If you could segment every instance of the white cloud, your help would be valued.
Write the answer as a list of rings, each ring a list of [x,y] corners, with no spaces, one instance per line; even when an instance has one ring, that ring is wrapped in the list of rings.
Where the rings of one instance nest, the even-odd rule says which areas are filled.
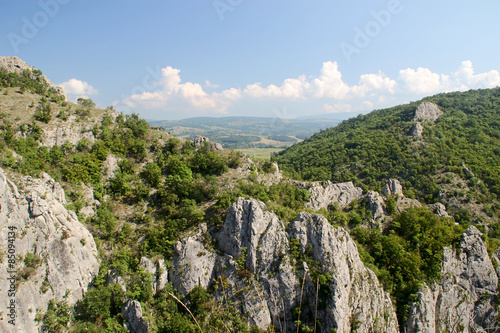
[[[333,105],[328,104],[324,104],[323,109],[328,113],[334,113],[347,112],[351,112],[353,111],[353,107],[351,104],[341,103],[337,103]]]
[[[218,88],[219,86],[220,85],[212,83],[208,80],[205,80],[205,86],[208,88]]]
[[[167,65],[167,67],[161,69],[161,78],[159,82],[159,88],[152,92],[148,91],[131,95],[121,103],[130,108],[140,107],[145,108],[171,110],[177,109],[181,110],[183,109],[214,110],[220,112],[224,112],[229,104],[224,100],[234,100],[238,93],[234,88],[219,93],[207,94],[200,84],[191,82],[181,83],[180,70]],[[210,85],[210,81],[205,81],[206,85]]]
[[[449,76],[434,73],[429,69],[420,67],[416,70],[409,68],[399,71],[399,76],[400,80],[404,83],[405,87],[404,88],[411,93],[420,94],[429,94],[438,92],[444,90],[444,86],[449,82]]]
[[[203,88],[214,90],[219,87],[206,79],[203,85],[193,82],[182,82],[179,70],[169,66],[161,69],[161,78],[156,87],[152,87],[153,91],[149,91],[133,94],[124,100],[123,104],[131,108],[154,109],[168,111],[203,113],[227,113],[229,108],[239,101],[297,101],[301,103],[322,103],[324,112],[349,112],[368,111],[374,108],[384,107],[421,98],[434,93],[490,87],[500,85],[500,73],[496,70],[475,74],[471,61],[464,61],[456,72],[445,74],[435,73],[428,68],[420,67],[416,69],[408,68],[400,70],[398,78],[391,78],[382,72],[362,74],[357,84],[350,85],[344,81],[337,62],[328,61],[323,63],[318,76],[309,78],[304,75],[294,78],[286,78],[279,84],[271,84],[264,86],[258,82],[249,84],[242,88],[230,88],[222,91],[206,92]],[[72,79],[66,84],[73,91],[91,91],[93,88],[85,82]]]
[[[499,71],[495,70],[491,70],[488,72],[482,73],[475,75],[473,66],[471,60],[466,60],[468,61],[463,61],[458,71],[454,73],[454,75],[458,81],[470,88],[492,88],[500,85],[500,75]]]
[[[83,97],[87,98],[89,96],[98,94],[98,91],[88,83],[84,81],[79,80],[75,78],[69,80],[62,83],[58,84],[58,86],[62,87],[66,94],[67,95],[73,97]]]

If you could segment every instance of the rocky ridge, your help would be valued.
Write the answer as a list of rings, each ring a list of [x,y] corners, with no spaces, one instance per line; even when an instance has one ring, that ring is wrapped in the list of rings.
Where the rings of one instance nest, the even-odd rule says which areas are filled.
[[[7,243],[8,227],[16,227],[15,246],[16,259],[15,263],[17,284],[15,298],[17,308],[16,329],[21,332],[37,332],[38,323],[34,320],[39,309],[45,311],[50,299],[62,300],[68,290],[67,303],[72,304],[82,298],[93,278],[97,274],[99,267],[97,248],[92,236],[79,221],[75,213],[65,208],[66,200],[62,187],[45,173],[38,179],[27,176],[21,177],[14,183],[6,173],[0,169],[0,219],[2,252],[7,254]],[[0,264],[0,287],[6,294],[1,300],[2,308],[6,310],[9,300],[7,293],[10,286],[7,278],[8,262],[5,258]],[[0,324],[0,331],[11,332],[12,326],[7,322],[9,318],[4,314]]]
[[[441,332],[445,331],[454,332],[498,332],[497,318],[498,276],[488,254],[486,244],[482,237],[482,233],[474,226],[470,226],[462,236],[459,249],[445,248],[443,252],[443,260],[441,274],[443,280],[430,286],[425,284],[418,293],[418,300],[411,305],[409,318],[406,324],[406,332]]]
[[[15,56],[2,56],[0,59],[0,68],[4,68],[10,73],[20,73],[25,69],[32,71],[37,69],[33,66],[27,65],[23,60]],[[57,86],[49,80],[46,76],[42,74],[43,79],[48,83],[48,86],[56,91],[61,95],[66,96],[63,89]]]
[[[199,135],[198,135],[194,138],[194,142],[195,148],[197,151],[202,148],[203,144],[207,143],[209,146],[209,150],[215,151],[222,150],[224,149],[220,143],[210,142],[210,140],[206,137]]]
[[[268,211],[266,205],[254,199],[239,198],[229,209],[225,223],[221,230],[213,235],[221,252],[212,248],[203,237],[204,233],[203,227],[191,235],[185,237],[176,244],[172,268],[169,273],[173,286],[185,294],[198,285],[203,287],[218,286],[218,298],[230,298],[245,313],[250,323],[264,329],[272,324],[281,331],[291,332],[297,330],[292,309],[302,306],[303,325],[314,325],[309,319],[316,316],[322,326],[322,332],[336,329],[339,333],[355,329],[359,332],[378,330],[388,332],[398,332],[397,320],[389,295],[384,292],[374,273],[366,268],[360,260],[356,246],[345,229],[332,227],[324,217],[303,212],[287,226],[273,213]],[[317,300],[316,293],[318,273],[326,279],[323,286],[317,314],[312,302]],[[302,261],[292,255],[292,250],[309,257],[308,264],[321,263],[319,267],[309,267],[306,261]]]

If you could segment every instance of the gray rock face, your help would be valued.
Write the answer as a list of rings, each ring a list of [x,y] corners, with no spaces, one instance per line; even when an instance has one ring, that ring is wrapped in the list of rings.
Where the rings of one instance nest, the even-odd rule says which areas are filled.
[[[119,275],[118,274],[116,270],[109,270],[108,273],[107,283],[109,284],[113,284],[115,283],[119,285],[124,292],[128,291],[127,290],[126,284],[123,278]]]
[[[403,192],[403,188],[399,180],[394,179],[390,179],[384,186],[382,190],[382,195],[386,196],[393,195],[404,196]]]
[[[223,150],[223,148],[221,144],[219,143],[210,142],[208,138],[200,135],[197,135],[194,139],[195,150],[196,148],[197,152],[202,146],[205,142],[209,144],[209,146],[210,150],[214,151],[219,150]]]
[[[373,331],[398,332],[398,326],[390,298],[383,290],[374,273],[364,267],[359,257],[356,246],[345,229],[332,227],[324,217],[303,212],[286,228],[285,224],[261,202],[253,199],[239,198],[228,210],[224,227],[213,235],[221,252],[215,253],[204,245],[201,228],[195,234],[184,237],[176,246],[171,276],[174,287],[185,293],[197,285],[205,287],[215,283],[218,287],[217,296],[221,298],[229,298],[245,315],[250,323],[264,329],[272,323],[281,332],[296,332],[296,318],[291,309],[300,306],[302,292],[302,323],[310,327],[314,326],[316,287],[315,274],[321,273],[331,277],[324,287],[320,301],[323,305],[315,315],[322,324],[321,330],[327,332],[334,328],[339,332],[345,332],[357,328],[357,332],[369,332]],[[300,262],[291,254],[292,244],[294,249],[310,257],[310,263],[317,262],[321,265],[310,269],[305,262]]]
[[[111,179],[115,177],[115,173],[119,168],[118,164],[119,160],[115,155],[111,154],[109,154],[106,158],[106,159],[103,163],[103,167],[102,165],[104,177],[107,179]]]
[[[382,216],[384,216],[384,210],[385,204],[383,199],[378,192],[373,191],[369,191],[367,194],[368,203],[367,205],[367,209],[371,211],[373,215],[373,218],[376,219]]]
[[[415,122],[415,124],[414,125],[410,131],[410,135],[416,139],[419,139],[423,137],[423,132],[424,128],[420,122]]]
[[[74,212],[66,210],[64,192],[60,185],[46,174],[39,179],[24,176],[16,180],[17,186],[9,179],[6,173],[0,169],[0,220],[2,252],[6,253],[8,227],[15,227],[15,268],[17,272],[17,283],[15,298],[17,308],[16,329],[22,332],[37,332],[38,326],[35,317],[38,309],[46,310],[49,299],[61,300],[68,289],[70,291],[67,301],[72,304],[81,299],[93,277],[98,273],[99,266],[97,249],[92,236],[80,222]],[[0,306],[5,310],[10,300],[7,295],[10,286],[7,278],[8,262],[5,258],[0,264],[0,289],[6,293],[0,301]],[[5,313],[0,323],[0,331],[10,332],[12,327],[8,322]],[[39,261],[27,267],[21,256],[26,257],[28,253]]]
[[[439,108],[437,104],[430,102],[422,102],[418,107],[415,112],[415,115],[413,119],[415,121],[428,121],[435,122],[443,113]]]
[[[446,207],[441,203],[434,203],[436,204],[429,205],[429,210],[433,211],[437,216],[442,217],[440,216],[449,217],[449,215],[446,209]]]
[[[28,70],[32,71],[37,68],[27,65],[23,60],[15,56],[9,56],[3,57],[3,55],[0,59],[0,67],[4,68],[10,73],[20,73],[24,70]],[[49,87],[55,89],[61,95],[66,96],[62,88],[55,85],[43,75],[42,76],[46,81],[48,83]]]
[[[149,273],[151,274],[153,279],[152,284],[152,289],[155,294],[159,291],[165,287],[166,283],[168,283],[168,273],[165,266],[164,259],[160,259],[158,263],[154,264],[149,258],[145,257],[141,257],[139,264],[141,266]]]
[[[43,146],[51,147],[55,145],[60,146],[67,142],[68,142],[74,145],[78,144],[79,140],[86,139],[91,143],[95,142],[95,137],[92,131],[94,125],[87,125],[76,123],[70,119],[62,126],[58,126],[54,123],[46,127],[43,132],[42,143]]]
[[[142,315],[142,308],[140,302],[129,299],[122,307],[122,315],[126,321],[126,325],[128,329],[129,329],[131,333],[146,333],[150,332],[149,328],[149,324]]]
[[[322,330],[328,332],[334,328],[339,332],[349,332],[354,330],[358,332],[398,332],[398,326],[396,317],[389,295],[385,293],[374,273],[366,268],[361,261],[355,244],[345,229],[332,227],[322,215],[312,215],[303,211],[290,226],[290,238],[298,239],[301,247],[301,252],[305,252],[309,246],[312,251],[312,256],[315,261],[320,262],[324,273],[331,274],[332,279],[329,285],[330,296],[328,297],[326,310],[318,316],[323,324]],[[315,297],[311,293],[314,283],[308,286],[308,297]]]
[[[175,251],[172,263],[172,268],[169,274],[169,278],[175,288],[184,294],[186,294],[197,285],[206,288],[211,280],[215,264],[216,255],[207,249],[204,244],[203,235],[206,231],[206,225],[202,225],[194,234],[185,237],[175,244]]]
[[[470,226],[463,235],[458,254],[453,248],[445,248],[444,251],[440,283],[429,287],[425,285],[419,292],[419,301],[411,305],[409,319],[406,324],[407,332],[414,332],[455,331],[468,332],[489,331],[496,326],[496,318],[498,313],[494,306],[498,293],[498,277],[488,255],[486,245],[479,230],[474,226]]]
[[[310,200],[307,205],[314,210],[318,210],[322,208],[326,208],[331,204],[338,203],[340,207],[344,207],[350,204],[352,200],[362,198],[363,192],[361,188],[354,186],[352,182],[341,183],[335,184],[330,181],[325,182],[315,182],[310,185],[302,184],[298,183],[299,186],[302,185],[301,187],[307,189],[310,194]]]

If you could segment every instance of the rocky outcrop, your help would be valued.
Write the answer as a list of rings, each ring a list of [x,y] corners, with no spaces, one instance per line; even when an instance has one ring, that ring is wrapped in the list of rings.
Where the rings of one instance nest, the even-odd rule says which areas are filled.
[[[68,142],[76,146],[80,140],[85,139],[89,141],[90,143],[94,143],[96,139],[93,132],[93,125],[86,124],[82,124],[74,122],[70,119],[62,126],[57,126],[57,123],[50,124],[44,128],[42,140],[42,145],[49,147],[56,145],[60,146],[67,142]]]
[[[94,195],[93,188],[82,183],[81,186],[81,190],[83,206],[79,211],[79,213],[83,218],[87,218],[91,217],[95,215],[95,211],[98,206],[100,206],[100,202],[94,198]]]
[[[301,324],[313,328],[315,316],[321,324],[321,331],[329,332],[335,328],[339,333],[357,329],[357,333],[375,331],[398,332],[396,316],[389,295],[384,292],[374,273],[366,268],[361,261],[355,244],[343,228],[334,228],[323,216],[301,213],[288,227],[260,201],[240,198],[228,210],[226,220],[221,230],[213,234],[220,252],[213,251],[203,237],[203,227],[194,233],[183,238],[176,244],[171,274],[173,287],[186,294],[197,285],[205,287],[212,285],[217,286],[217,297],[231,300],[248,319],[249,323],[254,324],[263,329],[272,324],[282,332],[293,332],[297,331],[295,309],[301,306]],[[321,292],[317,298],[317,277],[322,276]],[[315,305],[316,300],[320,304],[316,314]]]
[[[2,56],[0,59],[0,68],[4,68],[10,73],[16,73],[20,74],[23,70],[28,70],[32,71],[36,69],[34,66],[30,66],[26,64],[23,60],[15,56]],[[66,96],[62,88],[57,86],[50,81],[46,76],[42,74],[42,78],[47,82],[49,88],[51,88],[58,92],[58,94]]]
[[[497,331],[496,318],[498,314],[495,306],[498,293],[498,278],[493,265],[488,255],[486,244],[482,237],[482,233],[474,226],[470,226],[463,235],[458,252],[450,247],[444,249],[440,283],[431,286],[423,285],[418,294],[418,301],[411,305],[408,322],[406,324],[407,332],[437,332],[449,331],[472,332]]]
[[[384,216],[385,211],[384,210],[385,204],[383,199],[379,193],[374,191],[369,191],[366,196],[368,201],[367,205],[367,209],[371,211],[374,219]]]
[[[146,271],[151,274],[152,278],[153,278],[152,283],[152,289],[154,294],[155,294],[164,288],[168,281],[168,273],[165,266],[164,259],[160,259],[156,265],[153,261],[146,257],[141,257],[139,264]]]
[[[222,150],[224,149],[220,143],[210,142],[208,138],[200,135],[198,135],[194,138],[194,142],[195,148],[197,151],[202,147],[204,143],[207,143],[209,146],[209,150],[213,151]]]
[[[413,119],[415,121],[425,121],[436,122],[436,120],[444,113],[438,108],[440,107],[436,104],[431,102],[422,102],[417,108],[415,112],[415,115]]]
[[[403,188],[401,184],[398,180],[394,179],[390,179],[384,186],[382,189],[382,195],[387,196],[391,195],[398,196],[404,196],[403,192]]]
[[[352,200],[361,198],[363,194],[362,188],[354,186],[353,182],[339,183],[335,184],[330,181],[326,181],[324,182],[314,182],[310,184],[296,182],[296,185],[302,188],[307,189],[310,194],[310,201],[307,203],[308,207],[314,210],[318,210],[322,208],[327,208],[330,204],[338,203],[339,207],[344,207],[350,204]]]
[[[172,268],[169,274],[169,279],[180,293],[186,294],[197,285],[201,286],[205,288],[207,287],[212,277],[216,259],[216,255],[205,247],[203,236],[207,231],[205,223],[192,234],[185,237],[178,241],[174,246],[175,250],[172,262]]]
[[[447,211],[446,212],[446,207],[441,203],[437,203],[429,205],[428,209],[432,211],[439,217],[450,217]]]
[[[423,136],[423,132],[424,128],[422,124],[419,122],[415,122],[415,124],[414,125],[410,131],[410,136],[411,136],[415,139],[421,139]]]
[[[146,333],[150,332],[149,327],[147,320],[143,317],[141,304],[137,301],[129,299],[122,307],[122,313],[124,320],[125,318],[127,328],[129,329],[131,333]]]
[[[8,260],[4,259],[0,264],[0,289],[6,293],[0,301],[1,308],[6,309],[11,299],[15,299],[17,312],[16,329],[23,332],[36,332],[38,324],[35,320],[37,309],[45,310],[50,299],[61,300],[68,289],[67,301],[70,305],[82,298],[93,278],[98,272],[99,267],[97,250],[93,238],[86,228],[79,222],[75,213],[65,209],[66,200],[62,187],[45,173],[38,179],[27,176],[18,178],[15,184],[0,168],[0,227],[2,231],[0,235],[1,252],[7,253],[8,235],[9,228],[15,229],[14,241],[16,280],[16,292],[13,298],[6,297],[10,286],[9,280],[7,280]],[[12,326],[6,322],[10,319],[4,314],[0,324],[0,331],[10,332]]]
[[[105,179],[111,179],[115,177],[115,172],[119,171],[119,168],[118,163],[120,160],[115,155],[111,154],[109,154],[104,161],[102,167],[103,174]]]

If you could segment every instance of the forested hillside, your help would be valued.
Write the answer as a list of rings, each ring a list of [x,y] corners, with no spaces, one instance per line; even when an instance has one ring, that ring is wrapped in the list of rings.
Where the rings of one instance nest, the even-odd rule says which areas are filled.
[[[307,180],[330,180],[337,182],[352,180],[364,188],[379,190],[388,179],[395,178],[400,180],[407,195],[421,199],[428,203],[438,202],[441,190],[449,184],[457,184],[459,178],[467,181],[467,187],[461,183],[463,188],[453,189],[453,194],[461,200],[466,188],[470,189],[467,194],[469,201],[474,200],[481,204],[486,203],[483,208],[488,216],[496,219],[500,210],[497,199],[500,192],[500,88],[488,90],[479,90],[435,95],[424,100],[377,111],[342,122],[336,127],[321,132],[301,143],[295,145],[278,154],[275,159],[291,177]],[[423,121],[423,135],[419,139],[411,134],[414,123],[415,110],[423,102],[435,102],[444,114],[435,123]]]

